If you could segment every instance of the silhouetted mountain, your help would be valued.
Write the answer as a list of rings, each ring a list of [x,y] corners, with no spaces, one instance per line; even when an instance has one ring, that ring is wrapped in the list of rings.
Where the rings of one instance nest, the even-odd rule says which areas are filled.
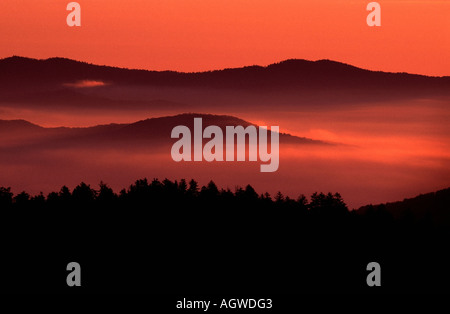
[[[30,122],[24,120],[18,119],[20,120],[0,120],[0,132],[6,132],[5,135],[9,132],[13,132],[17,131],[24,132],[32,132],[40,130],[44,129],[43,128]]]
[[[24,142],[16,141],[9,145],[16,147],[30,146],[37,147],[87,145],[103,146],[104,145],[119,148],[134,146],[140,144],[157,143],[163,146],[170,145],[176,140],[171,138],[171,132],[174,127],[180,125],[188,126],[193,132],[194,124],[194,118],[198,117],[202,118],[203,128],[212,125],[219,126],[226,135],[225,126],[236,126],[240,125],[246,127],[250,125],[255,125],[246,121],[232,116],[188,113],[174,116],[148,119],[128,124],[113,124],[79,128],[69,128],[65,127],[51,128],[44,128],[23,120],[0,120],[0,136],[6,139],[11,137],[17,140],[18,137]],[[291,134],[280,133],[280,144],[316,144],[329,145],[329,143],[290,135]]]
[[[134,70],[95,65],[62,58],[39,60],[20,57],[12,57],[0,60],[0,97],[2,103],[58,105],[60,109],[66,106],[102,107],[113,108],[129,107],[150,108],[167,106],[177,108],[183,104],[194,106],[208,105],[233,107],[244,103],[248,106],[281,105],[288,103],[292,106],[320,103],[351,103],[363,101],[376,101],[395,98],[434,97],[448,97],[450,93],[450,77],[431,77],[402,73],[392,73],[369,71],[345,64],[328,60],[311,61],[301,60],[288,60],[265,67],[255,66],[195,73],[184,73],[169,71],[160,71]],[[100,82],[98,87],[82,88],[77,84],[84,81]],[[168,102],[160,104],[151,103],[158,100]]]
[[[115,84],[140,84],[156,86],[167,86],[236,88],[241,89],[268,87],[316,87],[320,88],[334,86],[344,87],[367,86],[374,88],[382,86],[387,87],[433,87],[437,84],[450,84],[450,77],[431,77],[402,73],[393,73],[369,71],[345,64],[328,60],[311,61],[292,59],[270,65],[266,67],[258,66],[249,66],[241,68],[228,69],[194,73],[183,73],[171,71],[158,71],[134,70],[94,65],[63,58],[53,58],[41,60],[19,57],[11,57],[0,60],[0,84],[8,84],[32,82],[42,84],[54,82],[58,84],[86,80],[95,80]]]
[[[358,213],[365,214],[372,214],[382,212],[387,212],[396,219],[401,219],[408,220],[408,222],[415,221],[428,221],[438,225],[450,225],[450,188],[439,190],[440,191],[419,195],[419,196],[401,201],[376,205],[367,205],[358,209]]]

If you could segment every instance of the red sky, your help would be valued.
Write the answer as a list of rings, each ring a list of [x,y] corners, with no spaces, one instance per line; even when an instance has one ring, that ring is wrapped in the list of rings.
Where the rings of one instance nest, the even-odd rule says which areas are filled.
[[[94,63],[125,67],[161,70],[196,71],[257,64],[265,65],[288,58],[300,58],[313,60],[327,58],[374,70],[401,71],[431,75],[450,75],[450,1],[379,0],[382,9],[381,27],[369,27],[366,23],[368,0],[271,0],[125,0],[79,0],[82,11],[82,26],[69,28],[66,24],[66,6],[70,0],[1,0],[0,5],[0,58],[17,55],[39,58],[61,56]]]
[[[121,0],[79,0],[82,10],[82,27],[68,27],[66,23],[68,0],[0,0],[0,58],[16,55],[36,58],[65,57],[97,64],[158,70],[199,71],[257,64],[264,65],[290,58],[335,60],[374,70],[417,73],[431,75],[450,75],[450,0],[380,0],[382,27],[369,27],[366,23],[368,0]],[[118,189],[143,176],[177,179],[195,177],[205,183],[213,177],[220,186],[251,183],[260,191],[278,189],[292,196],[299,191],[307,194],[317,191],[340,191],[351,206],[397,200],[448,187],[450,150],[449,143],[448,104],[444,102],[419,99],[409,104],[380,104],[372,108],[353,108],[325,113],[320,111],[293,112],[212,112],[232,115],[265,125],[279,125],[282,130],[297,135],[347,144],[352,149],[288,152],[280,158],[280,172],[262,177],[259,170],[232,164],[229,171],[219,167],[202,171],[192,164],[176,164],[168,157],[160,163],[139,162],[150,158],[142,154],[121,156],[100,154],[98,158],[81,158],[83,152],[60,152],[64,157],[44,152],[42,156],[30,155],[19,157],[0,156],[1,180],[0,185],[11,186],[19,193],[22,188],[34,194],[41,190],[50,191],[64,184],[77,184],[83,180],[94,185],[103,179]],[[2,119],[24,119],[43,125],[89,125],[114,122],[132,122],[156,114],[130,111],[122,113],[102,111],[96,114],[53,112],[6,107],[0,109]],[[100,167],[101,158],[109,160]]]

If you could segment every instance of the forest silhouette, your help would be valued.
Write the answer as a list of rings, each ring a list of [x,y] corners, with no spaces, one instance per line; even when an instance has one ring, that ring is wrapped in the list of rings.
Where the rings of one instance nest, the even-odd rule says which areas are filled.
[[[51,192],[46,196],[42,193],[32,196],[25,191],[14,195],[9,187],[0,187],[0,208],[4,209],[31,210],[57,210],[61,211],[69,209],[82,211],[91,210],[121,211],[146,210],[150,213],[154,209],[159,213],[163,207],[170,211],[202,210],[247,213],[255,211],[260,213],[270,211],[277,216],[279,211],[285,212],[303,219],[315,220],[340,219],[344,222],[356,220],[360,223],[370,223],[387,225],[393,223],[426,226],[445,225],[449,224],[448,213],[445,209],[450,201],[450,188],[433,193],[426,194],[400,202],[376,205],[366,205],[357,210],[350,211],[339,193],[332,193],[314,192],[309,199],[302,193],[295,199],[283,195],[281,190],[272,197],[268,192],[258,194],[250,184],[245,187],[236,186],[234,192],[229,188],[221,189],[212,181],[202,187],[192,178],[189,182],[185,179],[172,181],[167,178],[161,181],[155,177],[151,182],[146,178],[137,180],[127,188],[117,193],[107,184],[101,181],[97,189],[88,184],[82,182],[71,191],[67,186],[63,186],[58,192]],[[433,214],[442,219],[438,221],[432,219]]]
[[[296,200],[279,192],[272,198],[269,193],[258,194],[250,184],[245,187],[236,187],[234,192],[229,189],[219,189],[213,181],[202,187],[193,179],[188,182],[184,179],[172,181],[167,179],[162,180],[154,179],[150,182],[146,178],[138,180],[127,189],[123,189],[117,194],[105,182],[100,182],[99,188],[95,189],[86,183],[82,182],[71,191],[67,186],[63,186],[59,192],[52,192],[45,196],[41,193],[33,197],[25,191],[15,195],[11,192],[11,188],[0,187],[0,206],[5,209],[30,209],[34,210],[41,209],[57,209],[61,210],[75,208],[82,211],[91,208],[110,210],[131,209],[149,209],[163,207],[174,209],[189,208],[199,210],[209,209],[214,210],[228,210],[233,211],[238,210],[290,210],[306,215],[309,211],[313,216],[330,217],[343,217],[349,214],[347,206],[339,193],[312,193],[310,202],[302,193]]]
[[[213,181],[201,187],[195,180],[153,180],[141,179],[117,193],[102,181],[96,189],[82,182],[72,190],[64,186],[57,192],[32,196],[25,192],[14,195],[10,188],[0,187],[0,212],[3,224],[1,230],[6,258],[2,260],[2,267],[28,268],[27,263],[37,257],[44,269],[39,289],[64,291],[65,287],[57,270],[59,265],[74,260],[88,266],[91,275],[83,287],[89,291],[142,291],[155,293],[237,293],[344,292],[401,292],[448,291],[448,257],[445,251],[448,228],[442,224],[435,224],[429,214],[415,217],[412,211],[394,215],[388,210],[392,205],[365,206],[362,210],[350,211],[339,193],[313,193],[309,199],[301,193],[296,200],[279,192],[272,197],[267,193],[258,194],[250,185],[234,189],[219,189]],[[383,270],[382,285],[377,291],[366,285],[366,265],[373,261],[381,263]],[[433,200],[435,205],[448,199],[450,188],[418,199]],[[5,273],[5,282],[21,282],[18,273]],[[9,256],[23,256],[22,264],[15,259],[8,264]],[[23,289],[23,286],[10,285],[8,289]]]

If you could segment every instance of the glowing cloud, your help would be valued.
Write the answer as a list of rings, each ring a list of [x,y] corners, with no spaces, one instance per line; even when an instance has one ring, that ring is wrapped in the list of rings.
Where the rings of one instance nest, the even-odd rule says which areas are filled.
[[[101,81],[91,80],[81,80],[83,81],[78,81],[74,83],[67,83],[63,85],[77,88],[88,88],[102,86],[108,85],[107,84]]]

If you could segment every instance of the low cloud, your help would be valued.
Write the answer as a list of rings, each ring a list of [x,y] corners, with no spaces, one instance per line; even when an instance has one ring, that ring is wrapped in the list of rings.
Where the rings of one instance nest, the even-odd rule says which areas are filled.
[[[69,83],[63,84],[66,86],[78,88],[86,88],[102,86],[108,85],[105,82],[96,80],[82,80],[74,83]]]

